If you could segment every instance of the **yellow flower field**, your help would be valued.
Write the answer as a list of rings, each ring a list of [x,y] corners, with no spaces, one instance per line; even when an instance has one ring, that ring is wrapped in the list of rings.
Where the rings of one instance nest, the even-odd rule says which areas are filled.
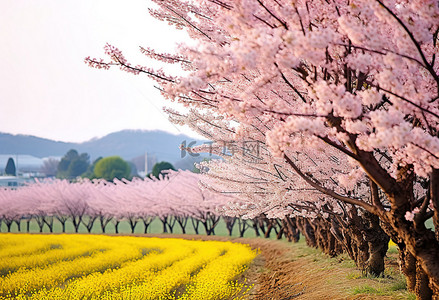
[[[74,235],[0,234],[0,299],[234,299],[243,297],[249,289],[245,282],[236,280],[239,274],[244,271],[257,254],[246,245],[230,242],[208,241],[194,241],[182,239],[95,235]]]

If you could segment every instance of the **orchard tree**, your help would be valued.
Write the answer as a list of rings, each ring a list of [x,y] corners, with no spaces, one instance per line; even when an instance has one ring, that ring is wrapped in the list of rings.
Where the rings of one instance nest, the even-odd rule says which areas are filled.
[[[156,1],[160,8],[150,12],[159,19],[165,20],[179,28],[185,28],[198,43],[180,47],[177,55],[158,53],[148,48],[141,48],[142,52],[149,57],[169,63],[178,63],[190,73],[182,77],[170,76],[147,67],[131,65],[116,47],[107,44],[105,50],[110,62],[87,58],[86,62],[94,67],[107,69],[113,65],[134,74],[144,73],[158,81],[164,96],[172,100],[176,99],[199,110],[210,110],[234,121],[251,126],[261,123],[267,125],[266,142],[273,155],[280,158],[312,188],[341,202],[359,207],[380,218],[386,229],[400,248],[402,268],[407,277],[409,289],[415,290],[418,299],[439,298],[439,87],[439,78],[436,60],[439,25],[439,6],[437,0],[421,0],[401,1],[389,0],[325,1],[321,0],[297,1],[275,0],[202,1]],[[356,196],[340,193],[316,178],[300,160],[303,155],[319,149],[321,144],[352,160],[370,181],[368,194]],[[426,228],[424,222],[432,217],[436,231]],[[245,138],[245,131],[237,132],[235,139]]]
[[[201,175],[188,171],[171,171],[165,179],[171,187],[166,190],[166,195],[175,211],[174,215],[183,231],[187,220],[186,216],[190,216],[195,233],[199,234],[199,225],[202,224],[205,230],[206,235],[214,235],[216,227],[221,217],[221,209],[229,202],[235,199],[233,196],[226,194],[213,192],[204,188],[200,184]]]
[[[111,156],[98,160],[94,167],[94,174],[95,178],[102,178],[106,180],[120,179],[125,178],[130,178],[130,172],[131,172],[129,164],[120,157],[118,156]]]
[[[94,160],[92,164],[89,165],[87,171],[84,173],[82,175],[83,178],[87,178],[92,179],[96,178],[94,173],[94,169],[98,161],[99,161],[104,157],[98,157],[98,158]]]
[[[90,163],[90,156],[86,153],[79,154],[75,149],[70,149],[65,155],[58,164],[58,168],[57,177],[63,179],[73,179],[77,177],[86,172]]]
[[[251,225],[258,234],[258,227],[268,236],[273,229],[279,238],[285,233],[290,240],[297,240],[297,227],[301,228],[309,245],[320,248],[331,256],[340,254],[343,249],[355,262],[360,269],[378,277],[384,273],[384,259],[388,246],[389,237],[382,231],[378,219],[373,217],[361,208],[343,204],[308,186],[302,178],[290,170],[289,165],[281,159],[272,157],[263,140],[264,128],[240,127],[248,132],[249,140],[242,142],[235,141],[229,136],[235,130],[218,118],[203,116],[194,112],[188,119],[192,120],[195,129],[221,141],[233,155],[222,154],[225,150],[209,145],[201,146],[191,151],[207,151],[206,147],[215,154],[222,156],[223,160],[200,163],[199,169],[208,170],[207,175],[201,178],[202,183],[208,188],[221,193],[234,194],[237,199],[224,207],[223,214],[232,217],[239,217],[250,220],[244,221],[238,220],[241,235]],[[357,196],[367,194],[368,186],[366,178],[341,157],[336,156],[337,152],[330,149],[317,153],[306,153],[296,161],[307,164],[307,170],[313,173],[314,179],[323,182],[337,192]],[[312,227],[312,234],[308,234],[308,228]],[[346,182],[351,182],[346,189]],[[178,117],[174,114],[174,119]]]
[[[166,171],[172,170],[176,171],[175,170],[174,166],[171,163],[163,161],[162,162],[156,163],[153,167],[152,171],[152,175],[157,178],[160,176],[158,175],[162,175],[166,174]]]
[[[6,225],[7,231],[10,232],[14,222],[19,222],[22,213],[25,208],[23,205],[25,203],[24,199],[17,195],[16,190],[12,189],[2,188],[0,191],[0,228],[1,230],[2,221]]]
[[[45,175],[49,177],[53,177],[56,176],[58,168],[59,160],[54,158],[43,159],[43,164],[41,167],[40,172],[44,173]]]
[[[78,233],[81,223],[90,233],[97,221],[99,221],[102,232],[106,232],[110,223],[114,223],[117,234],[121,221],[128,221],[132,232],[143,222],[145,234],[154,218],[158,218],[162,221],[164,232],[172,231],[177,223],[184,232],[189,218],[197,220],[199,224],[207,226],[206,232],[212,234],[219,218],[218,210],[231,200],[228,196],[201,189],[198,183],[201,176],[188,171],[172,172],[166,177],[140,179],[136,178],[130,181],[125,179],[109,181],[102,179],[79,179],[73,183],[67,180],[53,179],[36,180],[36,182],[16,189],[6,188],[0,189],[0,224],[4,223],[9,231],[15,223],[20,227],[20,220],[27,219],[27,231],[29,231],[29,223],[32,218],[37,222],[41,233],[46,225],[52,233],[55,219],[62,224],[62,231],[65,232],[66,222],[70,221]]]

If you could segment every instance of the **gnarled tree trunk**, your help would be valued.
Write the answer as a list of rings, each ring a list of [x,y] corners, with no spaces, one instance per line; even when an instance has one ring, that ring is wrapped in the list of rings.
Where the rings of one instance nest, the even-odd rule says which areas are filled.
[[[384,261],[385,256],[388,250],[388,246],[390,238],[381,227],[379,218],[375,215],[365,212],[363,215],[364,222],[366,223],[366,227],[364,230],[364,237],[368,244],[369,257],[367,263],[366,268],[366,272],[375,276],[382,276],[384,272],[385,268]]]

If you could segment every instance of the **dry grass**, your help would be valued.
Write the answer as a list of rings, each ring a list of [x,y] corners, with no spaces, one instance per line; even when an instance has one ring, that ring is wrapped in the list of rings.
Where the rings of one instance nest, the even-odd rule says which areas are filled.
[[[251,293],[251,299],[327,299],[414,299],[413,295],[406,292],[405,281],[393,263],[396,258],[394,253],[390,254],[388,261],[388,267],[384,278],[374,278],[362,276],[361,272],[356,269],[352,261],[345,256],[331,258],[325,255],[318,250],[307,247],[303,242],[296,244],[291,244],[283,242],[252,239],[247,242],[260,248],[262,252],[248,272],[246,276],[256,284]]]

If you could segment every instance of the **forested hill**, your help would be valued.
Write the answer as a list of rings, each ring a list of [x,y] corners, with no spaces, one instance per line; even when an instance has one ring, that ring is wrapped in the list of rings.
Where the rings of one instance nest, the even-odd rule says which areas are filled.
[[[42,158],[50,156],[63,156],[69,149],[75,149],[81,153],[86,152],[94,159],[100,156],[104,156],[118,155],[127,160],[142,155],[146,152],[160,161],[163,160],[173,162],[179,161],[181,157],[179,146],[182,142],[186,140],[187,144],[195,140],[185,135],[175,135],[162,131],[125,130],[109,134],[101,138],[95,139],[81,143],[71,143],[59,142],[34,136],[20,135],[13,135],[4,133],[0,133],[0,154],[27,154]],[[197,144],[202,143],[200,140]]]

